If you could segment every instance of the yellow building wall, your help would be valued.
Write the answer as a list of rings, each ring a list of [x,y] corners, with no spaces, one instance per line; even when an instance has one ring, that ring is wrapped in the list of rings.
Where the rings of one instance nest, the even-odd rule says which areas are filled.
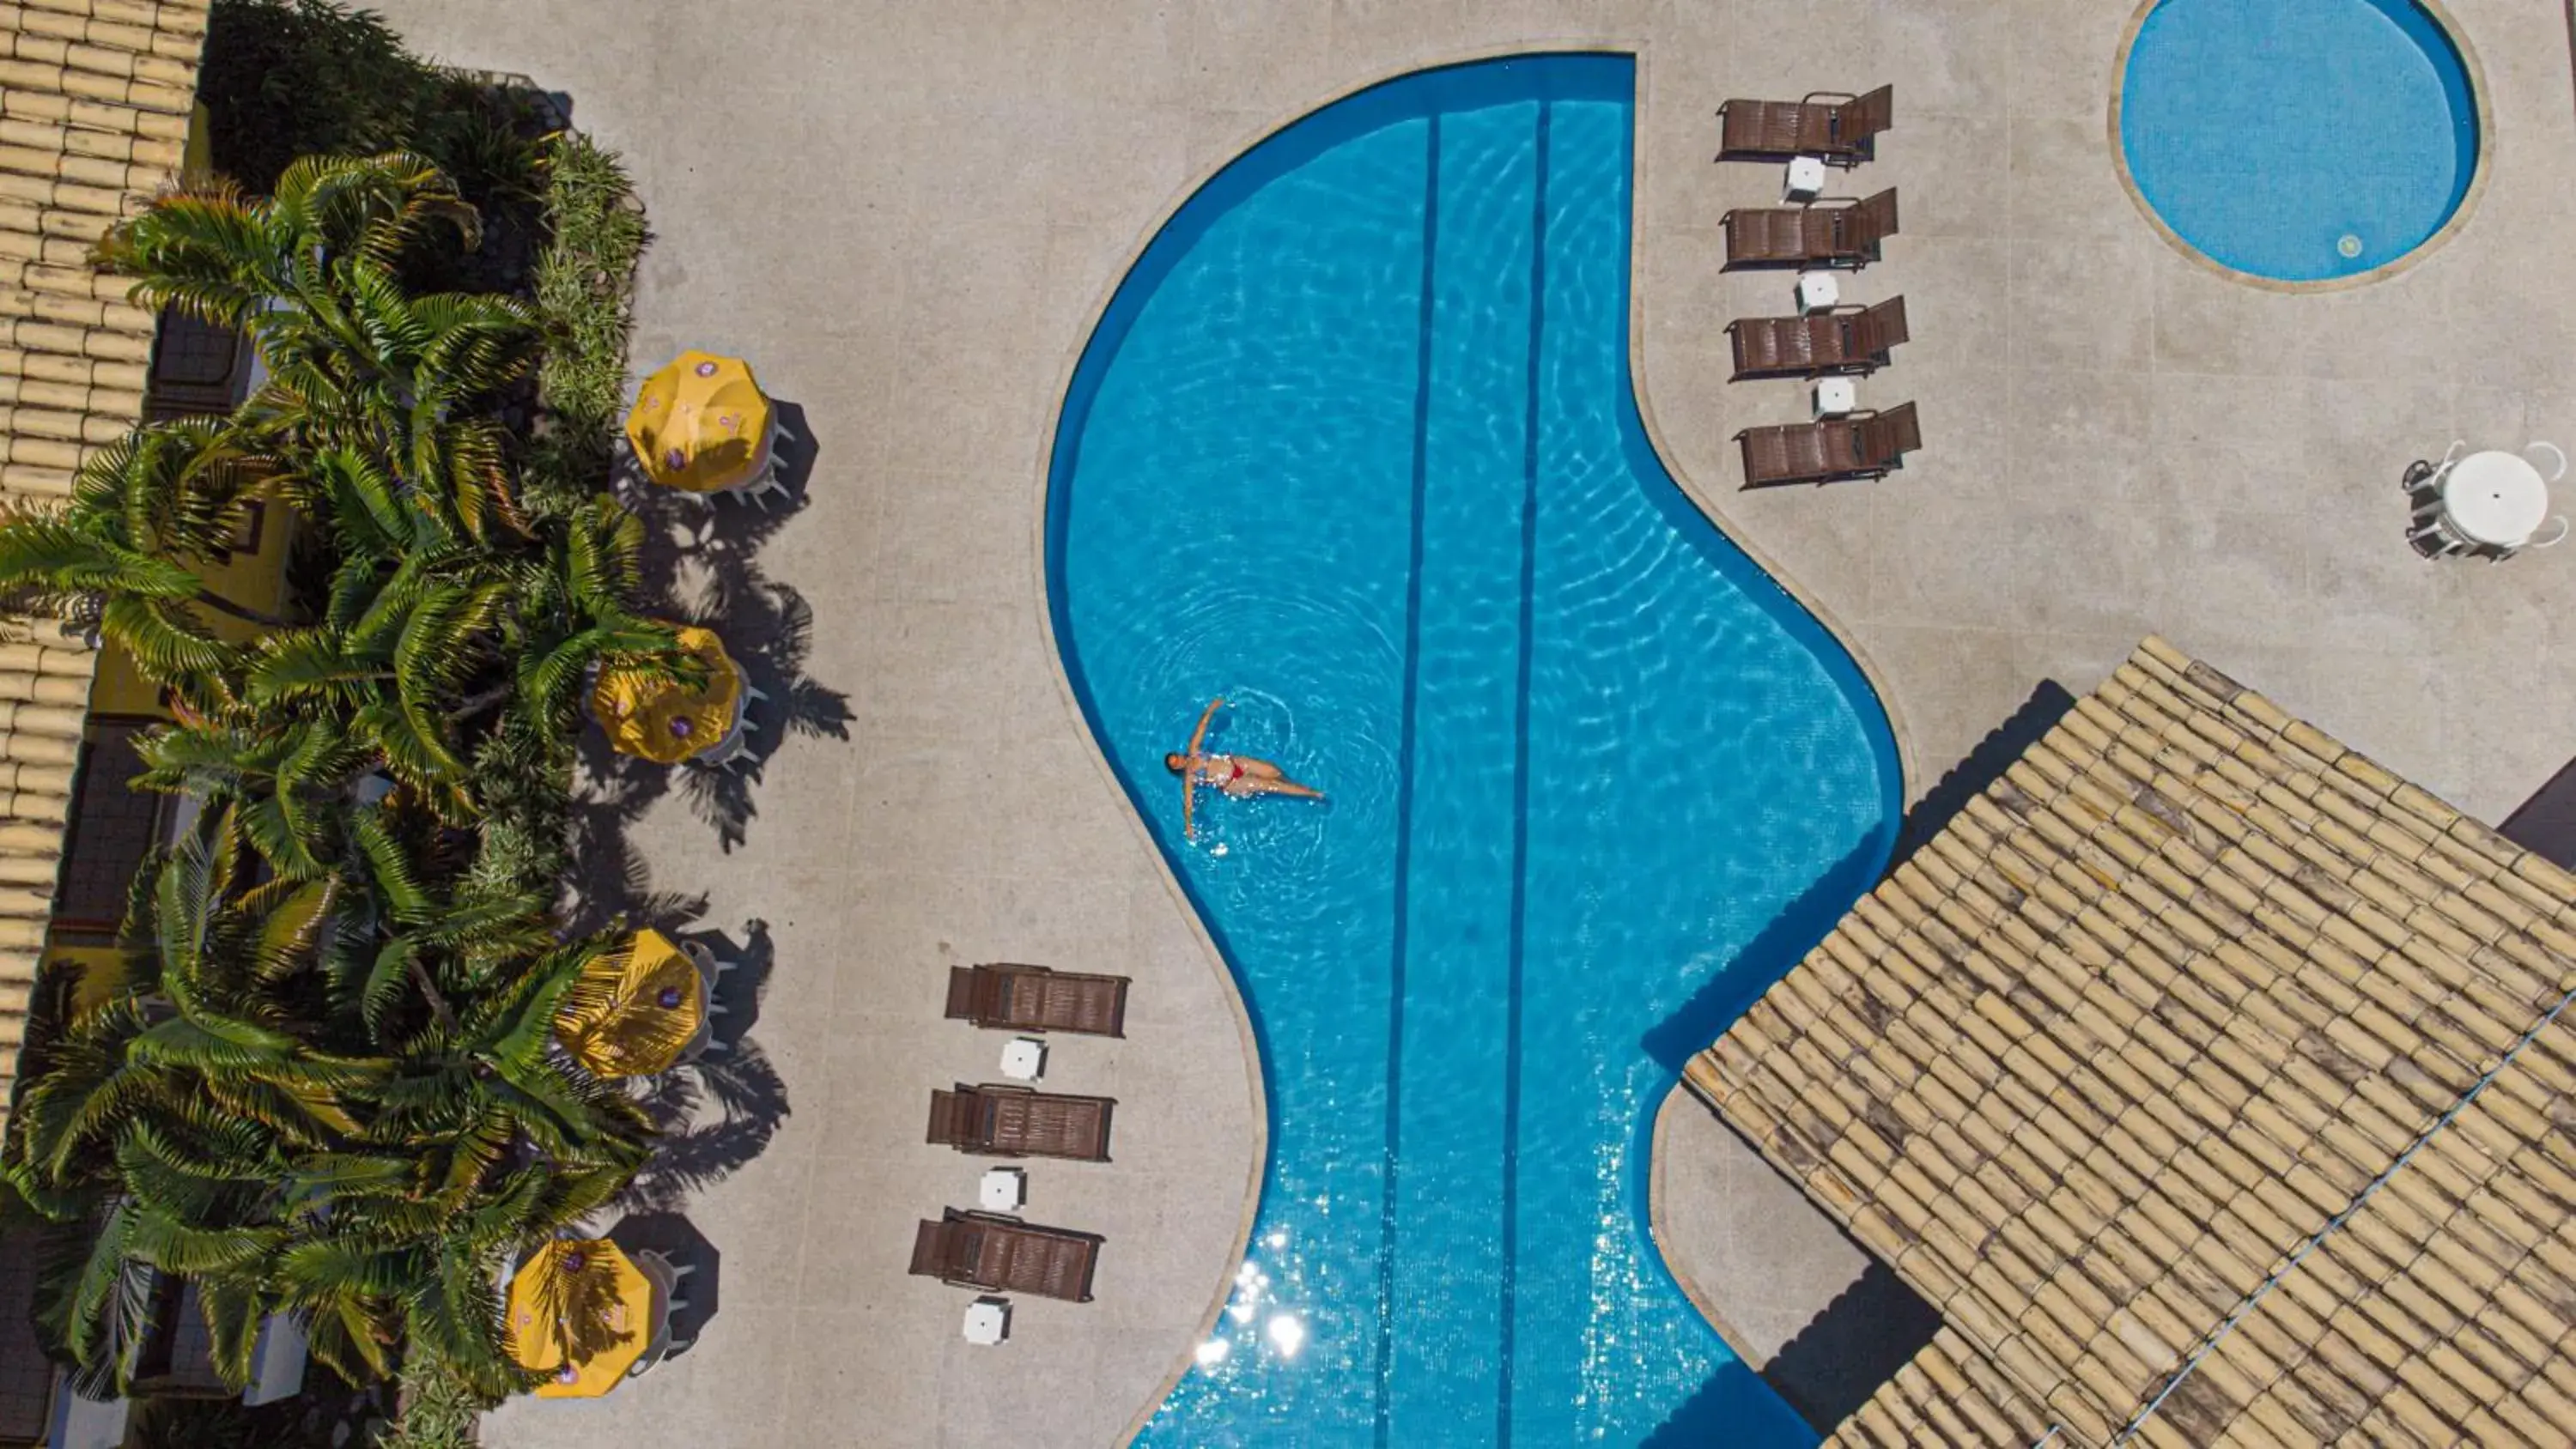
[[[202,563],[196,570],[215,594],[238,607],[272,617],[284,614],[288,589],[287,572],[296,520],[291,511],[278,502],[267,504],[255,551],[236,551],[227,563]],[[90,703],[90,714],[167,718],[157,690],[141,675],[130,655],[112,642],[103,643]],[[236,643],[247,643],[264,632],[259,624],[200,605],[196,614],[217,637]]]

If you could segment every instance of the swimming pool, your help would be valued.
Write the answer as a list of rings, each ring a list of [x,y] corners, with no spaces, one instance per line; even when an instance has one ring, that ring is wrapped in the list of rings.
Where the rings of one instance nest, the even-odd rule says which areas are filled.
[[[2131,43],[2118,101],[2120,145],[2131,180],[2153,213],[2187,245],[2229,269],[2271,279],[2313,282],[2359,274],[2396,262],[2434,236],[2461,206],[2475,177],[2480,141],[2475,100],[2466,63],[2447,30],[2415,0],[2162,0],[2142,21]]]
[[[1360,93],[1282,131],[1223,171],[1151,243],[1101,320],[1067,397],[1050,478],[1048,559],[1055,633],[1090,726],[1236,974],[1258,1032],[1270,1117],[1269,1158],[1250,1253],[1219,1332],[1142,1437],[1156,1446],[1688,1442],[1811,1444],[1815,1437],[1728,1352],[1680,1294],[1647,1237],[1644,1148],[1652,1115],[1682,1063],[1827,929],[1884,865],[1900,798],[1893,742],[1876,698],[1836,643],[1692,507],[1656,461],[1631,400],[1626,333],[1634,66],[1625,56],[1547,56],[1428,72]],[[1214,695],[1228,699],[1209,747],[1271,758],[1330,800],[1204,801],[1199,842],[1181,838],[1179,786],[1161,763]]]

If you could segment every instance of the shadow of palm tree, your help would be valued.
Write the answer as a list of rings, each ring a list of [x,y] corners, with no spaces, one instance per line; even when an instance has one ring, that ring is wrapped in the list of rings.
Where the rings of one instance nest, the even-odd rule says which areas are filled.
[[[790,1111],[783,1079],[746,1032],[756,1018],[775,952],[765,922],[748,922],[739,945],[717,932],[689,929],[707,912],[707,896],[661,887],[630,838],[639,822],[674,790],[728,852],[748,838],[764,764],[788,734],[847,740],[851,713],[846,695],[808,676],[814,613],[797,590],[763,575],[756,554],[798,510],[820,451],[800,407],[780,404],[791,438],[781,449],[781,481],[788,493],[765,509],[745,501],[687,497],[644,483],[622,446],[616,460],[620,499],[643,522],[642,591],[650,613],[715,631],[756,694],[745,696],[746,750],[729,765],[665,766],[618,753],[598,728],[585,729],[578,746],[571,834],[576,868],[563,907],[570,929],[583,932],[649,925],[680,935],[736,966],[718,981],[718,1049],[641,1084],[643,1105],[662,1132],[653,1157],[614,1202],[629,1211],[669,1213],[763,1153]]]
[[[792,435],[780,450],[783,499],[773,494],[767,506],[741,499],[684,495],[644,482],[630,455],[620,455],[620,499],[645,523],[644,592],[658,615],[717,632],[757,696],[746,702],[746,751],[724,766],[697,764],[666,768],[601,749],[585,751],[585,776],[597,784],[601,803],[617,807],[597,823],[622,828],[676,786],[695,818],[709,825],[726,851],[744,842],[757,811],[754,795],[766,760],[788,734],[847,739],[852,716],[847,695],[806,675],[812,640],[813,612],[799,591],[762,573],[757,553],[803,507],[806,484],[822,452],[800,407],[782,402],[779,410]]]
[[[562,912],[572,935],[587,934],[631,924],[675,926],[694,921],[706,912],[705,896],[655,888],[649,868],[628,840],[628,831],[670,788],[672,770],[614,752],[601,730],[586,729],[577,747],[575,791],[568,824],[575,875],[567,882]]]
[[[651,1158],[615,1200],[614,1206],[631,1211],[673,1211],[710,1185],[731,1175],[763,1152],[792,1110],[783,1080],[755,1042],[741,1034],[755,1021],[775,959],[775,949],[765,921],[748,921],[739,946],[718,932],[692,931],[684,937],[734,965],[718,982],[717,1049],[645,1082],[641,1101],[661,1132]]]

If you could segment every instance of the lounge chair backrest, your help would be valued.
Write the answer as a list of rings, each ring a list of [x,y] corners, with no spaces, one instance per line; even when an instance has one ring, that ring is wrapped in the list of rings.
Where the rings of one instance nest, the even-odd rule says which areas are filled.
[[[956,1020],[974,1020],[978,1015],[978,997],[985,979],[983,973],[969,967],[951,967],[944,1011],[946,1018]]]
[[[1855,145],[1892,127],[1892,85],[1886,85],[1835,107],[1835,140],[1848,145]]]
[[[1898,233],[1897,191],[1891,187],[1860,202],[1854,209],[1857,213],[1854,235],[1861,244],[1867,245]]]
[[[964,1220],[952,1209],[938,1222],[924,1220],[918,1223],[915,1247],[909,1272],[914,1275],[930,1276],[952,1281],[959,1279],[970,1269],[980,1247],[980,1232],[973,1223]]]
[[[980,1103],[972,1090],[961,1085],[957,1091],[933,1090],[926,1140],[930,1144],[951,1145],[974,1141],[979,1136],[978,1119],[982,1116]]]
[[[1862,458],[1874,464],[1891,463],[1922,446],[1914,403],[1910,402],[1865,419],[1860,423],[1859,452]]]
[[[1886,354],[1896,345],[1909,340],[1903,296],[1899,295],[1868,308],[1852,319],[1853,351],[1858,355],[1874,357]]]

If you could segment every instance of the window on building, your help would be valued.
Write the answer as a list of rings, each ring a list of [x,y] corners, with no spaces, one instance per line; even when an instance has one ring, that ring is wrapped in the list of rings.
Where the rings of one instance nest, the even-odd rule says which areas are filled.
[[[121,926],[132,880],[160,835],[163,796],[131,789],[128,782],[144,768],[133,742],[151,722],[92,719],[82,750],[55,904],[54,925],[58,938],[113,937]]]

